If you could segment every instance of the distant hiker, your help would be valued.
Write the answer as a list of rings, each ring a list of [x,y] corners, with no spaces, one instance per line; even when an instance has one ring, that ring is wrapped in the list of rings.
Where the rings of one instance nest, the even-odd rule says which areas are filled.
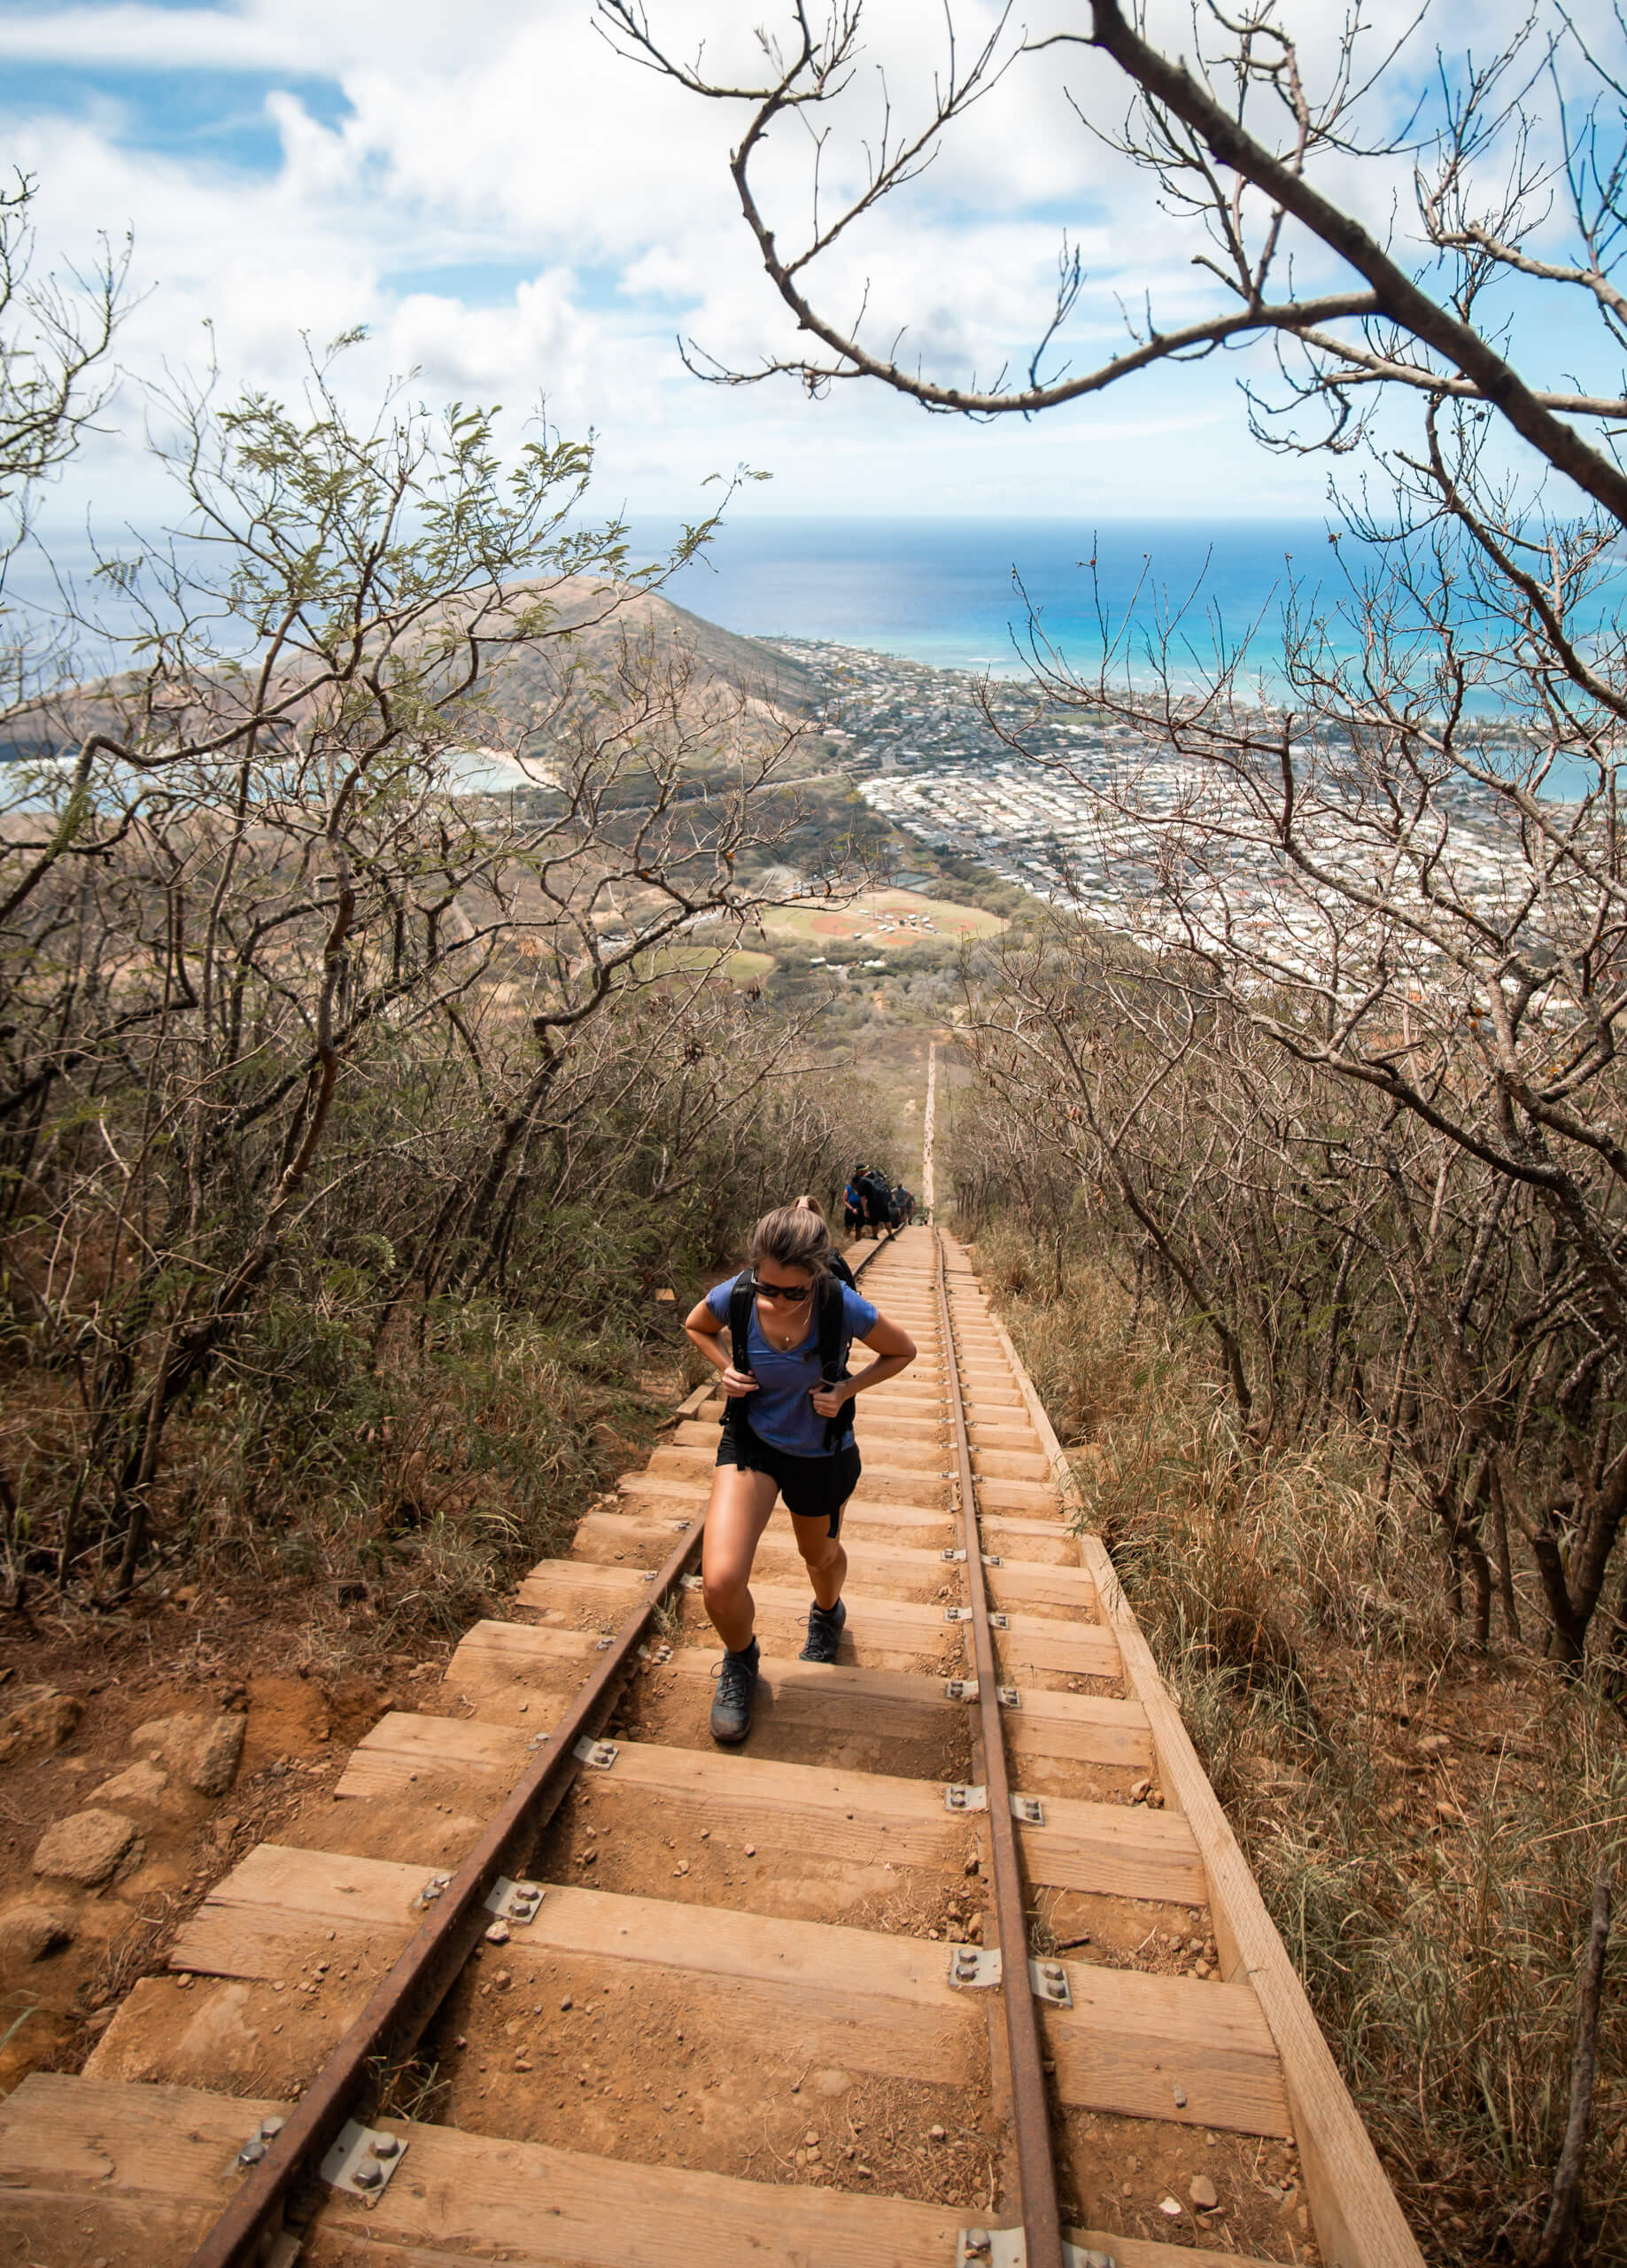
[[[843,1195],[845,1231],[849,1237],[856,1237],[864,1222],[865,1215],[864,1183],[868,1169],[862,1161],[855,1165],[853,1175],[844,1188]]]
[[[895,1186],[892,1194],[892,1221],[895,1227],[908,1226],[913,1218],[916,1200],[903,1184]]]
[[[815,1593],[801,1659],[833,1663],[847,1613],[841,1596],[848,1560],[839,1539],[842,1510],[861,1476],[861,1461],[852,1428],[852,1398],[905,1369],[918,1351],[908,1335],[833,1275],[828,1231],[816,1211],[792,1205],[764,1215],[751,1233],[749,1270],[718,1285],[692,1310],[684,1325],[693,1343],[720,1372],[726,1406],[701,1550],[705,1608],[725,1648],[710,1716],[711,1736],[724,1745],[747,1738],[760,1659],[749,1580],[756,1546],[779,1496],[785,1503]],[[848,1344],[862,1340],[877,1357],[855,1377],[847,1369]],[[728,1324],[732,1359],[724,1355],[720,1338]]]
[[[863,1205],[864,1222],[878,1240],[889,1223],[891,1201],[891,1186],[887,1174],[872,1167],[866,1170],[858,1184]]]

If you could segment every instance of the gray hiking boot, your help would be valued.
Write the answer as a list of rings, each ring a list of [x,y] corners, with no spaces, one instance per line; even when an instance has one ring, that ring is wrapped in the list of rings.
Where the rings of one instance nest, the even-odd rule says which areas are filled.
[[[827,1665],[835,1663],[841,1632],[846,1621],[845,1604],[839,1598],[833,1608],[825,1610],[816,1604],[810,1609],[806,1643],[799,1658],[805,1661]]]
[[[721,1744],[732,1745],[743,1742],[750,1730],[752,1699],[758,1675],[760,1651],[755,1635],[748,1648],[741,1652],[724,1652],[709,1724],[713,1739]]]

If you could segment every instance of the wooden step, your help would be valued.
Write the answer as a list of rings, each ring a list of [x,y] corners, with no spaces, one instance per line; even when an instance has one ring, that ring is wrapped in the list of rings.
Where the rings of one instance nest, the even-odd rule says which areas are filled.
[[[991,1604],[998,1611],[1019,1609],[1025,1605],[1046,1604],[1083,1614],[1093,1612],[1096,1604],[1096,1589],[1089,1576],[1081,1568],[1023,1561],[1019,1544],[1008,1554],[1002,1553],[1002,1565],[985,1568]]]
[[[1026,1873],[1031,1884],[1100,1895],[1205,1906],[1209,1897],[1206,1878],[1191,1828],[1182,1814],[1148,1811],[1145,1806],[1101,1803],[1045,1795],[1042,1798],[1046,1822],[1041,1827],[1018,1825]]]
[[[1001,1662],[1003,1682],[1022,1685],[1026,1670],[1045,1670],[1071,1674],[1111,1678],[1121,1678],[1124,1669],[1116,1640],[1104,1626],[1011,1612],[1008,1616],[1008,1628],[994,1632],[996,1654]]]
[[[1014,1560],[1020,1559],[1031,1565],[1046,1565],[1075,1568],[1079,1565],[1078,1540],[1058,1518],[1042,1519],[987,1511],[978,1523],[986,1550]]]
[[[395,2120],[384,2122],[407,2141],[404,2171],[375,2203],[329,2191],[299,2251],[302,2268],[337,2268],[366,2252],[402,2268],[413,2262],[456,2264],[500,2253],[526,2264],[570,2262],[574,2268],[697,2268],[748,2257],[763,2268],[794,2268],[835,2249],[870,2268],[952,2268],[963,2214],[949,2209],[644,2165]],[[0,2183],[6,2189],[5,2225],[22,2258],[68,2268],[98,2256],[125,2268],[172,2268],[190,2256],[236,2187],[236,2155],[263,2117],[287,2114],[287,2101],[168,2086],[125,2086],[36,2071],[0,2108]]]
[[[35,2070],[0,2106],[0,2217],[12,2259],[49,2268],[81,2268],[99,2259],[120,2268],[174,2268],[188,2260],[229,2202],[241,2179],[236,2157],[263,2117],[287,2114],[290,2102],[263,2094],[237,2096],[167,2085],[133,2085]]]
[[[410,1798],[414,1790],[453,1772],[504,1792],[520,1775],[529,1759],[530,1730],[475,1720],[442,1719],[404,1711],[388,1711],[356,1745],[334,1790],[335,1798]],[[534,1731],[547,1731],[547,1720],[540,1719]]]
[[[1065,1961],[1073,2008],[1042,2007],[1046,2044],[1056,2063],[1055,2085],[1061,2101],[1096,2109],[1291,2140],[1293,2131],[1279,2059],[1255,1994],[1245,1985],[1200,1984],[1194,1980],[1110,1969]]]
[[[491,2260],[494,2246],[528,2268],[714,2268],[748,2261],[754,2268],[802,2268],[828,2260],[863,2268],[955,2268],[958,2232],[970,2217],[957,2209],[786,2183],[770,2184],[484,2137],[453,2129],[402,2124],[413,2179],[397,2179],[375,2206],[337,2197],[324,2214],[322,2232],[380,2248],[390,2268],[459,2268],[465,2260]],[[1070,2230],[1070,2241],[1109,2251],[1119,2268],[1259,2268],[1232,2255]],[[350,2267],[357,2254],[318,2249],[309,2268]]]
[[[624,1742],[610,1769],[593,1776],[592,1790],[596,1802],[655,1801],[694,1813],[724,1842],[752,1840],[760,1850],[841,1859],[844,1862],[928,1866],[957,1866],[978,1816],[948,1810],[943,1784],[823,1767],[758,1760],[746,1751],[721,1752]],[[1099,1894],[1203,1906],[1207,1889],[1190,1827],[1179,1814],[1046,1797],[1044,1826],[1018,1825],[1026,1872],[1031,1884]]]
[[[381,1718],[353,1751],[334,1790],[335,1798],[419,1805],[455,1789],[462,1806],[489,1811],[525,1767],[533,1736],[548,1731],[561,1711],[540,1707],[511,1726],[392,1710]],[[776,1724],[811,1725],[838,1741],[918,1741],[950,1731],[966,1706],[947,1695],[945,1680],[810,1663],[764,1654],[754,1710],[753,1744],[770,1743]],[[686,1686],[709,1689],[717,1657],[681,1646],[660,1667]],[[1034,1713],[1034,1753],[1073,1753],[1074,1731],[1058,1719],[1060,1749],[1043,1746],[1047,1717]],[[1113,1736],[1104,1728],[1096,1745],[1109,1749]]]
[[[665,1516],[608,1511],[590,1511],[577,1524],[570,1554],[574,1559],[648,1569],[662,1565],[681,1536],[694,1526],[700,1511],[687,1510]]]
[[[987,1447],[980,1441],[971,1443],[973,1474],[991,1479],[1022,1480],[1050,1484],[1053,1479],[1049,1460],[1036,1450],[1031,1452],[1000,1447]]]
[[[1036,1514],[1058,1511],[1058,1496],[1052,1482],[980,1477],[977,1481],[977,1495],[980,1506],[1033,1512]]]
[[[949,1984],[949,1946],[918,1938],[550,1884],[532,1923],[515,1930],[501,1958],[529,1997],[532,1971],[558,1991],[562,1961],[587,1960],[643,1967],[705,1993],[709,2021],[737,2026],[760,2055],[834,2062],[880,2077],[964,2086],[976,2072],[985,2035],[985,2004]],[[1044,2011],[1059,2098],[1065,2105],[1286,2138],[1291,2132],[1271,2036],[1249,1990],[1065,1962],[1073,2008]],[[275,1983],[367,1941],[386,1954],[399,1952],[418,1924],[424,1869],[262,1846],[230,1875],[178,1941],[174,1961],[192,1973]]]
[[[442,1689],[448,1698],[468,1700],[483,1719],[521,1725],[535,1714],[535,1721],[550,1721],[559,1705],[579,1689],[599,1652],[595,1633],[487,1619],[470,1627],[446,1666]]]
[[[760,1760],[746,1751],[680,1749],[624,1741],[610,1769],[593,1773],[590,1789],[597,1819],[622,1806],[663,1809],[673,1821],[672,1833],[690,1832],[701,1823],[730,1847],[753,1842],[760,1857],[811,1855],[860,1866],[882,1865],[959,1869],[976,1827],[966,1816],[947,1809],[943,1784],[833,1767]]]
[[[1020,1451],[1041,1450],[1038,1436],[1028,1425],[1001,1421],[1001,1417],[980,1418],[969,1411],[967,1418],[971,1446],[975,1449],[983,1445],[1014,1449]]]
[[[1022,1690],[1020,1706],[1002,1715],[1009,1751],[1013,1757],[1066,1758],[1083,1762],[1149,1771],[1152,1761],[1152,1744],[1147,1714],[1139,1701],[1107,1697],[1057,1693],[1028,1689]]]
[[[515,1601],[521,1606],[554,1615],[589,1613],[600,1617],[607,1629],[619,1625],[639,1603],[652,1596],[649,1577],[655,1571],[585,1560],[550,1559],[538,1563],[516,1588]]]
[[[175,1937],[169,1956],[169,1968],[178,1972],[289,1984],[322,1960],[337,1969],[363,1952],[392,1960],[424,1917],[420,1893],[438,1868],[428,1860],[403,1863],[267,1844],[257,1845],[213,1888]]]

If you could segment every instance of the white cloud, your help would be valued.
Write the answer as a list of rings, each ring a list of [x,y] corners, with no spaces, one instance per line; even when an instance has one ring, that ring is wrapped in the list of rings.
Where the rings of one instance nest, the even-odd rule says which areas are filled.
[[[810,403],[786,383],[755,391],[709,390],[683,371],[674,330],[740,364],[794,344],[788,321],[759,269],[725,168],[740,112],[696,101],[614,55],[594,31],[588,0],[242,0],[235,6],[14,7],[0,17],[0,64],[53,66],[50,98],[29,102],[26,69],[4,104],[9,156],[41,175],[43,236],[65,252],[82,252],[97,228],[134,228],[143,299],[120,339],[123,361],[139,377],[203,357],[206,320],[231,378],[286,387],[297,377],[302,331],[321,340],[365,322],[372,339],[353,367],[359,389],[416,365],[424,393],[503,400],[518,418],[541,392],[567,429],[599,428],[607,496],[650,512],[695,509],[703,475],[745,459],[777,475],[751,509],[843,511],[1251,512],[1319,504],[1323,468],[1262,458],[1248,444],[1231,359],[1148,379],[1036,425],[979,429],[931,419],[867,387]],[[844,314],[869,294],[877,340],[906,325],[907,349],[949,376],[1022,363],[1047,311],[1065,218],[1096,289],[1066,349],[1076,364],[1120,342],[1113,292],[1151,290],[1166,322],[1213,300],[1182,233],[1077,125],[1060,81],[1109,120],[1123,107],[1110,65],[1080,51],[1016,70],[965,125],[926,179],[823,264],[822,299]],[[872,0],[872,43],[851,100],[873,125],[882,65],[901,118],[919,104],[942,42],[937,0]],[[706,36],[711,66],[760,70],[750,32],[779,0],[653,0],[652,12],[680,54]],[[270,168],[174,120],[190,74],[225,74],[276,141]],[[59,509],[116,511],[147,492],[125,443],[94,448]],[[787,232],[802,215],[810,147],[790,122],[771,143],[763,189]],[[1448,0],[1430,28],[1484,43],[1515,7]],[[1379,226],[1406,167],[1344,169]],[[1303,5],[1308,69],[1327,68],[1335,12]],[[855,180],[860,144],[850,131],[828,155],[833,187]],[[1410,100],[1412,74],[1398,67],[1377,97],[1388,115]],[[63,107],[60,71],[95,65],[83,101]],[[996,20],[988,0],[961,6],[963,34]],[[1164,0],[1175,38],[1190,38],[1187,11]],[[1383,0],[1381,23],[1400,23],[1406,0]],[[459,273],[476,266],[510,279],[500,288]],[[319,81],[337,85],[342,106],[315,101]]]

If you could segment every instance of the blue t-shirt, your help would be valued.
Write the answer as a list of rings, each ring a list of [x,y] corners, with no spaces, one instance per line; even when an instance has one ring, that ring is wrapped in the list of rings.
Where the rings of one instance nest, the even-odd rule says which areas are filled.
[[[771,1345],[763,1334],[754,1297],[748,1329],[749,1368],[758,1382],[756,1391],[740,1402],[753,1432],[765,1443],[792,1456],[817,1456],[833,1453],[825,1442],[826,1420],[814,1410],[810,1396],[820,1382],[817,1301],[810,1301],[807,1333],[798,1346],[786,1352]],[[864,1339],[878,1321],[879,1310],[853,1289],[842,1285],[843,1332],[854,1339]],[[726,1326],[734,1278],[719,1284],[707,1296],[707,1306]],[[848,1405],[844,1434],[836,1446],[844,1447],[852,1437],[851,1404]]]

